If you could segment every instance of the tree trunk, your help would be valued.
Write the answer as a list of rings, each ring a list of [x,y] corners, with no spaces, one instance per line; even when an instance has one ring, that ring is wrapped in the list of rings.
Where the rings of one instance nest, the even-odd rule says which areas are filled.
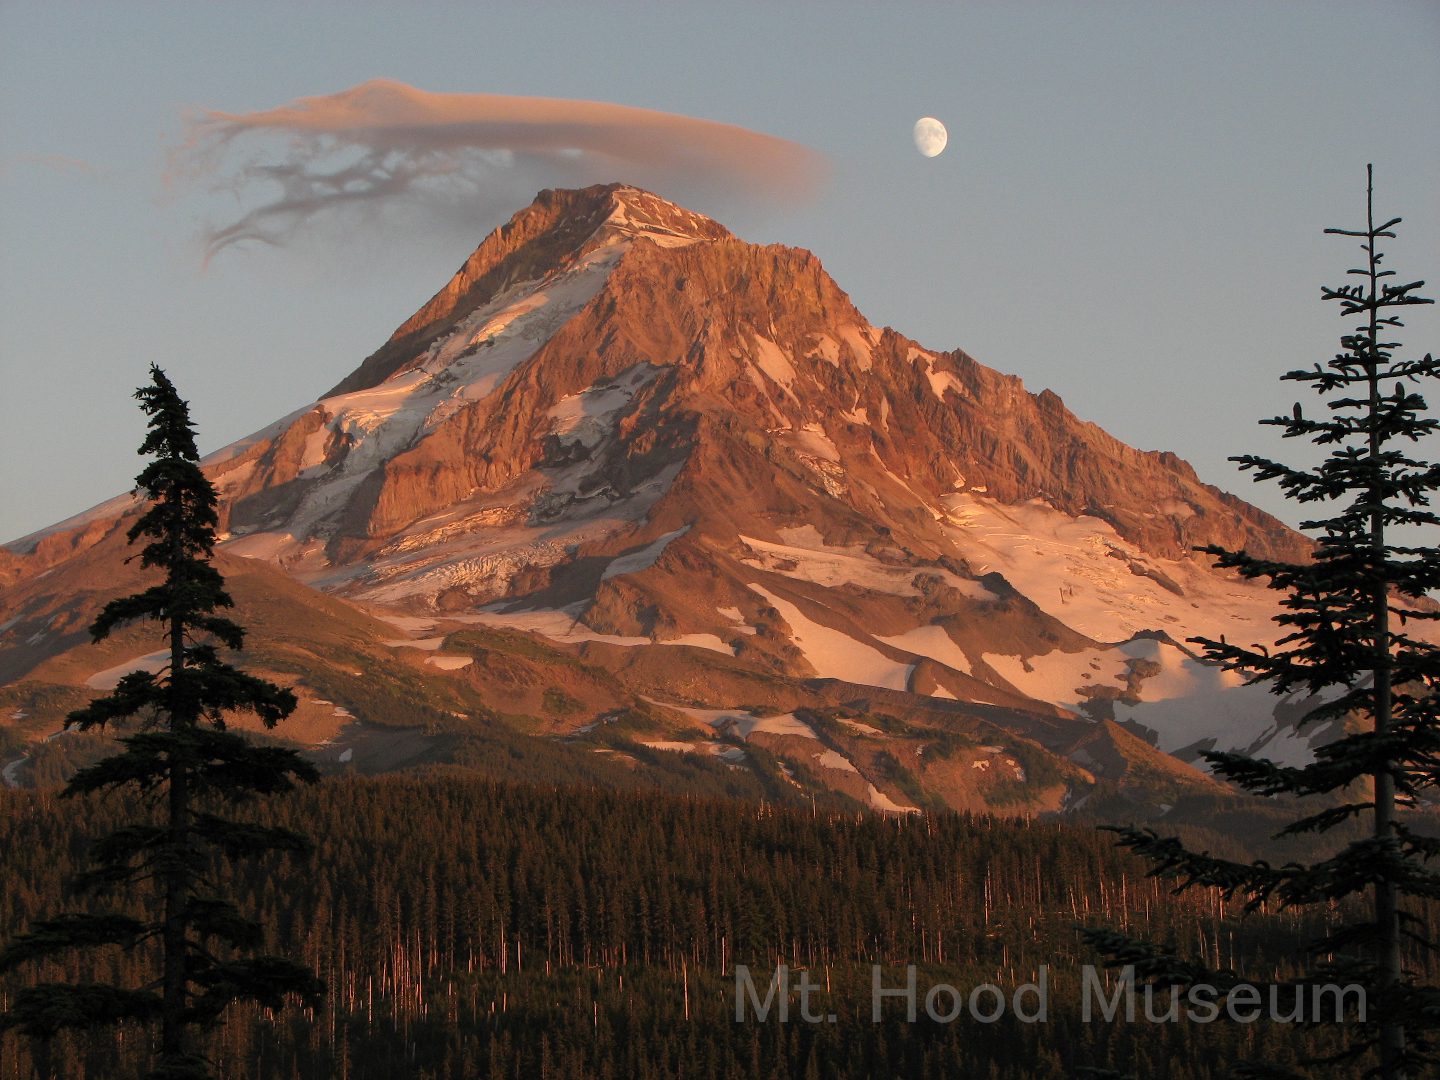
[[[162,875],[164,894],[163,933],[163,981],[161,1059],[164,1064],[179,1063],[185,1052],[187,969],[187,923],[185,913],[188,891],[190,828],[189,764],[172,747],[169,768],[167,843],[169,862]],[[190,723],[184,689],[184,620],[178,604],[172,606],[170,626],[170,700],[168,724],[171,733],[181,733]],[[172,590],[177,586],[177,569],[183,565],[180,539],[182,522],[173,522],[172,546],[175,554],[168,578]]]
[[[1383,576],[1373,583],[1374,693],[1374,730],[1378,736],[1389,732],[1392,718],[1388,589]],[[1383,995],[1402,982],[1401,945],[1396,883],[1387,875],[1375,885],[1375,916],[1378,935],[1379,989]],[[1380,294],[1377,242],[1373,211],[1373,169],[1367,166],[1367,230],[1370,313],[1368,323],[1370,358],[1369,371],[1369,416],[1373,423],[1379,416],[1381,390],[1379,384],[1380,360],[1378,302]],[[1374,836],[1381,843],[1393,839],[1396,807],[1394,776],[1387,767],[1374,772]],[[1382,1018],[1380,1032],[1381,1077],[1385,1080],[1405,1080],[1400,1061],[1405,1047],[1404,1027],[1398,1022]],[[1377,570],[1385,561],[1385,526],[1382,507],[1385,492],[1376,489],[1376,478],[1368,495],[1371,500],[1370,540]],[[1368,439],[1369,463],[1378,471],[1380,467],[1380,434],[1372,424]]]
[[[170,846],[177,863],[166,870],[164,876],[164,895],[162,1038],[162,1059],[171,1060],[184,1055],[184,1043],[187,973],[185,904],[187,891],[187,857],[189,822],[189,777],[185,764],[172,761],[170,774],[169,813]]]

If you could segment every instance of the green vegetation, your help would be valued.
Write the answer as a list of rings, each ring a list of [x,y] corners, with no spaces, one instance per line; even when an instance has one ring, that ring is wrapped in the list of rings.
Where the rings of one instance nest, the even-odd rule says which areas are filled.
[[[520,657],[578,669],[587,668],[578,658],[563,650],[547,645],[538,635],[495,627],[476,626],[450,635],[445,640],[445,649],[477,655],[492,651],[511,656]],[[603,669],[591,667],[594,672],[603,673]]]
[[[400,728],[422,727],[432,731],[457,731],[469,726],[471,716],[483,721],[495,715],[454,680],[426,678],[424,673],[400,662],[377,663],[374,657],[358,651],[340,649],[327,654],[325,664],[288,659],[283,655],[265,657],[268,668],[304,679],[306,685],[320,697],[337,703],[369,723]]]
[[[1248,917],[1207,888],[1177,898],[1092,829],[946,815],[898,818],[769,802],[497,783],[447,771],[428,776],[333,779],[257,806],[265,826],[304,829],[316,838],[321,856],[278,891],[266,866],[216,866],[217,884],[274,930],[274,948],[303,959],[325,978],[333,993],[315,1013],[276,1018],[255,1007],[232,1008],[216,1034],[215,1064],[230,1080],[520,1077],[853,1078],[1069,1078],[1082,1066],[1109,1060],[1143,1076],[1212,1080],[1242,1053],[1293,1062],[1297,1048],[1333,1048],[1335,1035],[1264,1025],[1084,1024],[1077,1013],[1078,966],[1090,957],[1073,932],[1077,924],[1139,925],[1228,965],[1290,977],[1297,945],[1347,913],[1304,912]],[[0,934],[9,933],[55,903],[65,878],[84,862],[85,834],[131,820],[133,805],[5,791],[0,794]],[[907,1022],[894,1010],[876,1025],[869,1019],[870,964],[884,963],[887,985],[898,985],[909,962],[919,964],[921,984],[1019,986],[1046,963],[1053,973],[1052,1016],[1045,1025]],[[734,1023],[734,964],[765,972],[781,960],[831,986],[823,1002],[840,1017],[835,1024]],[[57,1039],[51,1064],[62,1076],[133,1076],[144,1040],[79,1033]],[[0,1077],[33,1080],[43,1075],[29,1043],[0,1037]],[[67,960],[72,976],[131,978],[138,960],[120,953]],[[14,995],[22,980],[13,974],[0,993]],[[1433,927],[1440,907],[1421,911]]]
[[[552,686],[547,688],[543,695],[543,706],[550,714],[558,716],[570,716],[575,715],[583,711],[585,707],[583,703],[560,688]]]

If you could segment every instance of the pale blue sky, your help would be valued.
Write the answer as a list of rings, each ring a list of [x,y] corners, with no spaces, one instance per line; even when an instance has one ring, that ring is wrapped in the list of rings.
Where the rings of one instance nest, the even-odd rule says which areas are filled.
[[[1289,407],[1295,393],[1277,375],[1331,356],[1342,323],[1316,297],[1353,262],[1352,251],[1320,230],[1360,219],[1365,162],[1376,162],[1381,207],[1407,218],[1391,261],[1412,278],[1440,276],[1440,3],[1315,3],[643,4],[33,3],[0,0],[0,520],[0,539],[15,538],[128,488],[142,421],[128,397],[152,360],[165,366],[191,401],[205,449],[214,449],[306,403],[350,371],[439,286],[505,213],[479,207],[470,220],[373,221],[346,237],[316,233],[285,247],[227,250],[203,273],[196,236],[216,207],[192,192],[164,193],[161,173],[187,107],[256,111],[385,76],[428,90],[585,98],[702,117],[801,141],[828,156],[833,174],[824,195],[802,208],[710,203],[683,189],[660,193],[716,216],[746,239],[809,247],[867,315],[936,348],[964,348],[982,362],[1058,392],[1075,412],[1139,448],[1176,450],[1207,479],[1294,519],[1272,491],[1252,486],[1224,461],[1229,453],[1276,448],[1254,420]],[[926,113],[948,124],[951,144],[940,158],[924,160],[910,144],[910,125]],[[1414,347],[1440,348],[1440,320],[1427,313],[1406,336]]]

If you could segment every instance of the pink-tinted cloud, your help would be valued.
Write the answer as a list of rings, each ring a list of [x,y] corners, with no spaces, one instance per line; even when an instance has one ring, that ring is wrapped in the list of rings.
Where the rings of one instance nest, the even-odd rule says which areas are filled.
[[[205,111],[188,119],[186,143],[171,155],[171,177],[234,193],[241,209],[232,220],[211,226],[206,237],[207,257],[247,239],[280,244],[308,225],[361,210],[407,210],[449,217],[466,208],[497,208],[544,186],[570,186],[616,180],[639,184],[676,199],[735,196],[784,203],[805,198],[816,189],[825,169],[821,155],[799,144],[727,124],[602,102],[476,94],[429,93],[392,80],[374,80],[332,95],[303,98],[275,109],[241,114]]]

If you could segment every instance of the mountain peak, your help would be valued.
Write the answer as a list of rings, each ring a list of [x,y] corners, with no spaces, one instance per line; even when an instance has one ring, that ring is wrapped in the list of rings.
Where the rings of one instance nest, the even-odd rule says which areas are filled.
[[[683,208],[643,189],[617,182],[578,189],[546,189],[539,192],[532,203],[486,237],[442,289],[394,332],[389,341],[325,396],[348,393],[374,386],[396,374],[467,314],[514,285],[574,267],[598,249],[645,239],[665,248],[730,238],[732,234],[713,220]]]
[[[1305,761],[1311,746],[1268,695],[1197,664],[1176,642],[1195,634],[1269,642],[1277,606],[1264,587],[1214,573],[1189,552],[1207,543],[1295,561],[1306,541],[1259,511],[1204,484],[1174,455],[1142,453],[959,351],[937,352],[867,320],[809,251],[743,242],[709,219],[628,184],[546,191],[485,239],[439,292],[333,393],[206,460],[220,496],[223,557],[257,559],[331,595],[343,644],[320,653],[311,615],[265,621],[289,637],[283,671],[300,670],[323,717],[332,717],[329,687],[399,667],[405,682],[374,683],[379,701],[425,679],[462,727],[477,715],[534,717],[536,731],[574,739],[630,708],[653,742],[741,766],[753,736],[768,755],[792,755],[795,782],[843,791],[867,806],[903,813],[917,790],[956,808],[1079,806],[1098,777],[1141,788],[1159,776],[1168,807],[1175,785],[1213,790],[1188,764],[1197,748],[1279,751],[1288,765]],[[63,677],[95,686],[127,669],[120,651],[92,664],[76,653],[101,568],[123,566],[125,500],[0,556],[0,679]],[[397,716],[362,688],[353,691],[354,719]],[[267,568],[262,593],[300,612],[285,580]],[[410,639],[361,618],[358,609],[396,620]],[[876,727],[862,720],[871,706],[895,722]],[[366,664],[353,643],[373,638]]]
[[[611,209],[600,230],[605,234],[647,238],[663,247],[675,247],[697,242],[729,238],[732,234],[712,219],[684,208],[646,190],[623,184],[612,184],[573,193],[578,195],[597,190],[605,194]]]

